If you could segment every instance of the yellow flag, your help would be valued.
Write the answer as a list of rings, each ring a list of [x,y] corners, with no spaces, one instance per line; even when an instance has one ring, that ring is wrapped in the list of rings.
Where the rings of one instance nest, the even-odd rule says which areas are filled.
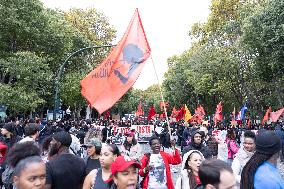
[[[188,122],[192,117],[192,116],[189,110],[186,105],[185,103],[185,121]]]

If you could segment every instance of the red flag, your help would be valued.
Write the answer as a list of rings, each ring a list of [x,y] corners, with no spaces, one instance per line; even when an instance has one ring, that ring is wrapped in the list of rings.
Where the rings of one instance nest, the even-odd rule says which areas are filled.
[[[222,106],[221,102],[217,105],[216,110],[214,117],[214,122],[216,126],[218,121],[222,121]]]
[[[150,121],[156,114],[155,110],[153,105],[151,105],[149,111],[147,120]]]
[[[267,110],[262,121],[262,125],[264,125],[264,123],[268,121],[270,116],[270,114],[272,111],[271,105]]]
[[[121,40],[102,63],[84,78],[81,82],[82,89],[81,92],[82,96],[90,103],[92,107],[96,108],[100,114],[113,106],[133,85],[137,79],[147,59],[150,55],[151,50],[147,41],[138,10],[137,8],[124,35]]]
[[[110,119],[110,111],[106,111],[108,112],[105,112],[104,117],[105,120]]]
[[[142,115],[144,115],[143,109],[142,108],[142,104],[140,100],[137,110],[136,115],[137,117],[138,115],[138,117]]]
[[[174,118],[178,115],[178,111],[177,111],[175,106],[174,106],[170,117],[173,118]]]
[[[203,105],[198,105],[200,106],[195,109],[195,113],[193,117],[193,120],[195,120],[200,124],[201,124],[203,119],[205,115],[205,112],[203,107],[201,106]]]
[[[284,112],[284,108],[280,109],[279,110],[275,112],[271,112],[270,115],[270,119],[271,117],[272,122],[277,122],[277,121]]]
[[[176,118],[177,121],[181,121],[179,120],[184,119],[185,113],[185,108],[183,105],[182,107],[178,113],[177,117]]]

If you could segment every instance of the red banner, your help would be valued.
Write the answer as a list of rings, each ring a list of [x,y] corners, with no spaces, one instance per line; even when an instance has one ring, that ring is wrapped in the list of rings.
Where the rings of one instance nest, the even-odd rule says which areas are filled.
[[[141,71],[144,66],[145,62],[150,55],[151,50],[146,38],[138,10],[136,9],[135,13],[124,35],[121,40],[104,61],[81,81],[81,85],[82,89],[81,92],[82,96],[86,98],[90,105],[94,108],[101,114],[105,111],[113,106],[133,85],[137,79]]]

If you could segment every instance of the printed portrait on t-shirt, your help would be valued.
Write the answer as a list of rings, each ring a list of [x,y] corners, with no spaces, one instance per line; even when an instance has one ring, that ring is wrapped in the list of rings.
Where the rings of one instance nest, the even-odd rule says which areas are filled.
[[[151,168],[149,172],[149,179],[148,188],[151,189],[165,189],[167,188],[166,181],[166,168],[163,160],[160,154],[152,154],[150,158],[150,162],[149,165]]]

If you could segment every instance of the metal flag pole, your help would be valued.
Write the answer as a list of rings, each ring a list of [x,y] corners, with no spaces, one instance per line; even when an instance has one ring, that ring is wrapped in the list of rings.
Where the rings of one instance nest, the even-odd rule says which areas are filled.
[[[168,131],[171,136],[171,133],[169,121],[167,113],[164,99],[160,83],[157,73],[154,63],[152,56],[153,55],[149,55],[151,56],[152,63],[155,73],[158,83],[160,94],[162,100],[164,112],[166,117],[166,119],[168,126]]]

